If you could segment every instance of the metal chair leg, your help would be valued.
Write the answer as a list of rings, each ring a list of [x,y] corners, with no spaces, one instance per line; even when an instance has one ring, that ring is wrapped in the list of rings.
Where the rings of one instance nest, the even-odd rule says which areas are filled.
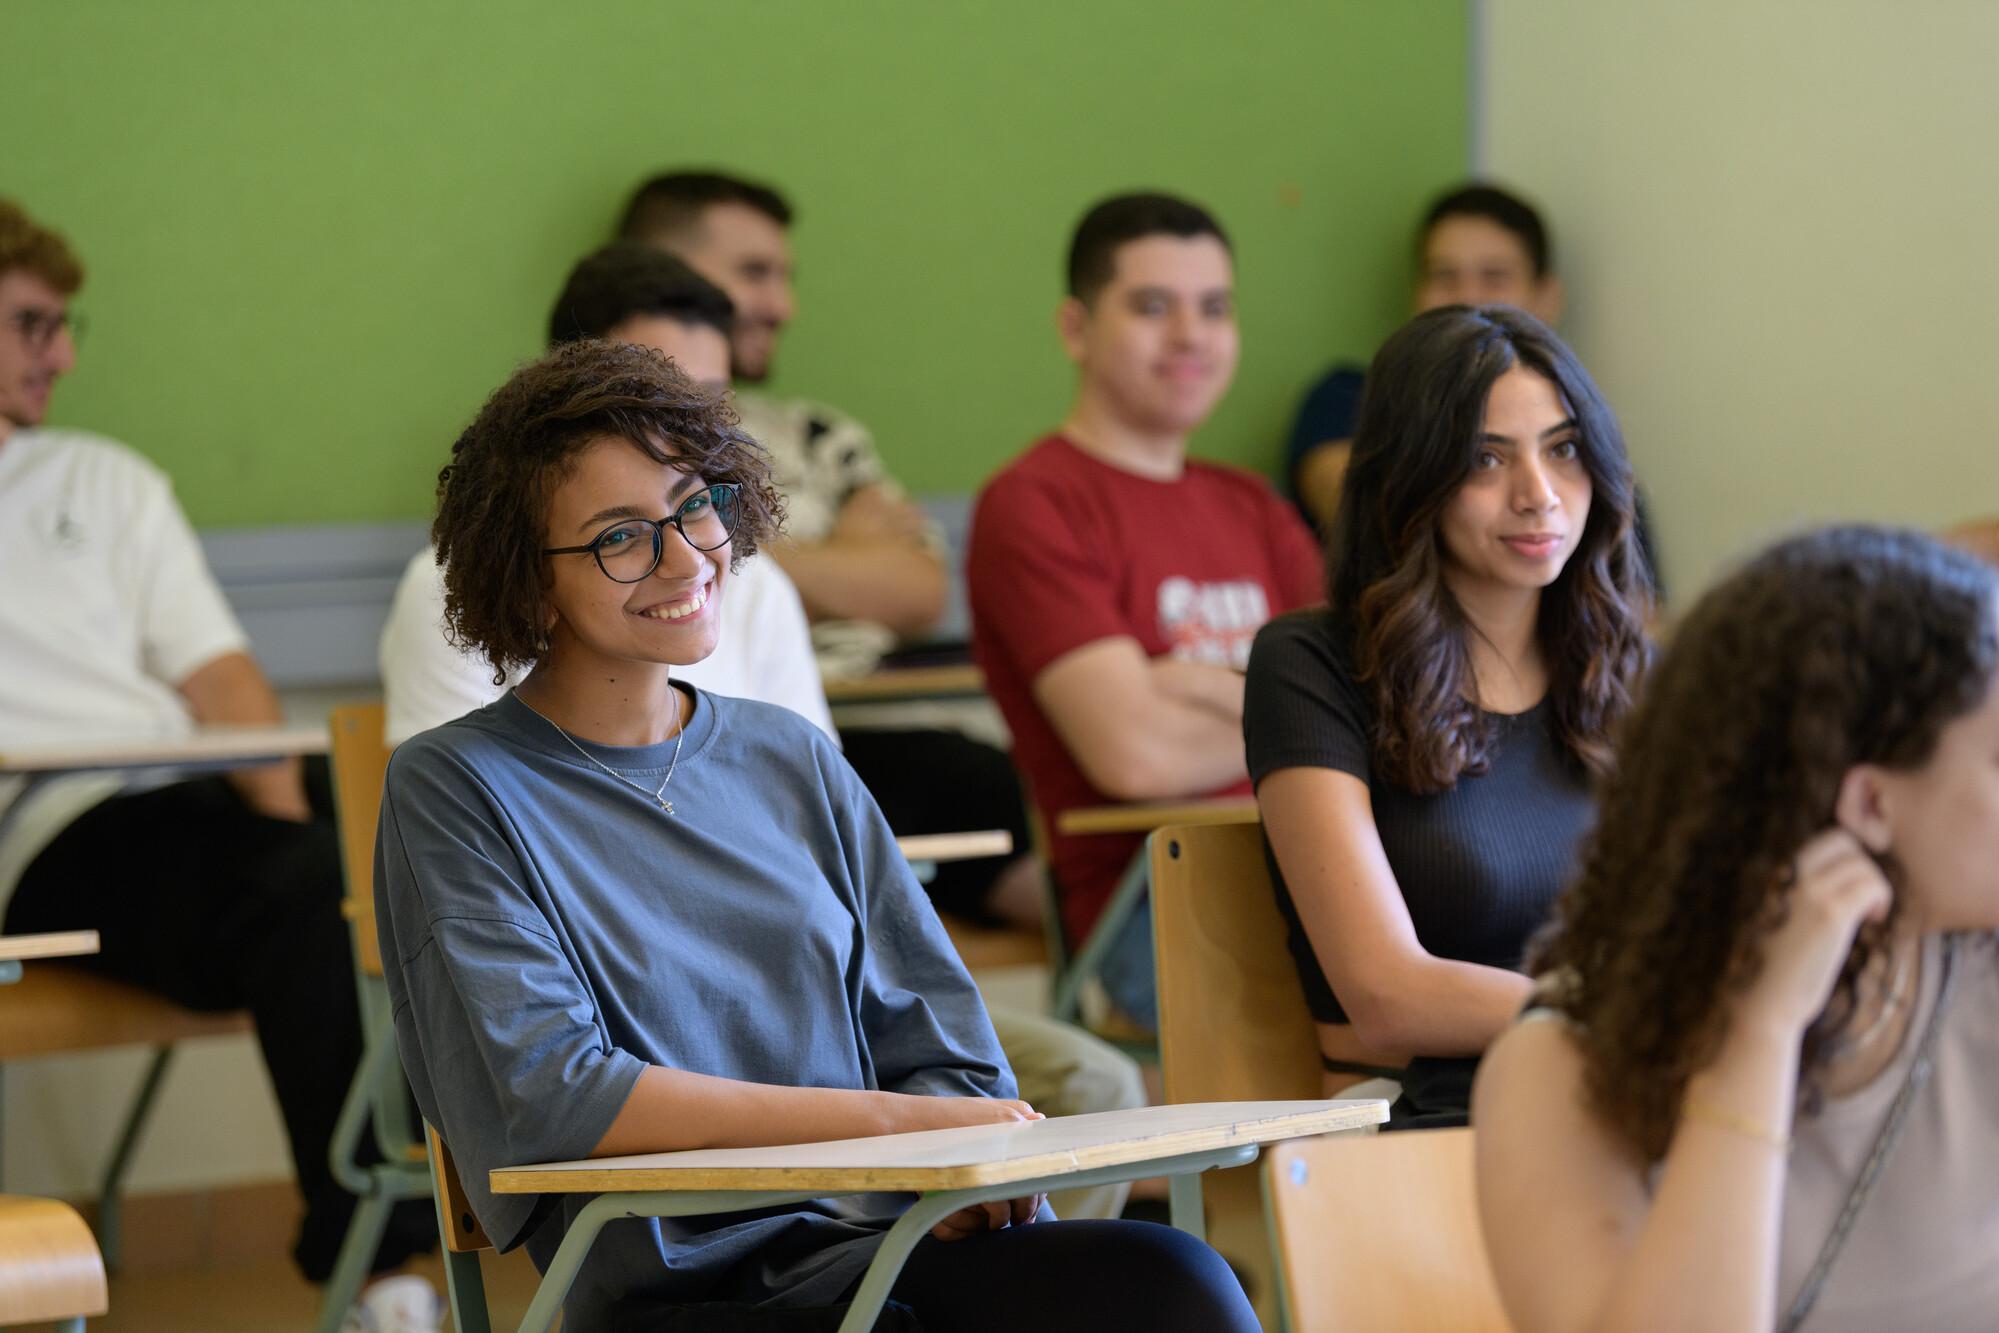
[[[1169,1178],[1169,1202],[1171,1225],[1201,1240],[1206,1240],[1204,1201],[1201,1175],[1190,1173]]]
[[[107,1273],[115,1273],[119,1268],[121,1257],[122,1189],[124,1178],[170,1063],[174,1049],[171,1045],[157,1047],[138,1091],[132,1102],[99,1190],[96,1233]]]
[[[361,1196],[358,1200],[334,1268],[322,1291],[320,1313],[316,1328],[319,1333],[337,1333],[346,1312],[364,1284],[386,1228],[395,1200],[379,1191]]]
[[[1149,853],[1143,845],[1122,876],[1116,889],[1086,939],[1051,977],[1050,1014],[1061,1021],[1079,1023],[1081,1019],[1081,995],[1083,984],[1098,973],[1104,958],[1116,943],[1124,925],[1143,899],[1149,886]]]
[[[446,1291],[454,1329],[459,1333],[492,1333],[478,1252],[452,1251],[447,1244],[443,1253]],[[441,1192],[433,1190],[433,1202],[437,1210],[441,1237],[450,1235],[449,1223],[444,1215],[445,1204]]]

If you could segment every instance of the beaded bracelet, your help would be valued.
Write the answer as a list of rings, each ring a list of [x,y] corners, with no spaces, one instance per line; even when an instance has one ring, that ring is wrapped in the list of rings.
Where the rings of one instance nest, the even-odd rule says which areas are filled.
[[[1782,1152],[1789,1152],[1792,1141],[1788,1135],[1779,1133],[1761,1121],[1699,1098],[1689,1097],[1683,1102],[1682,1113],[1684,1117],[1733,1131],[1771,1146]]]

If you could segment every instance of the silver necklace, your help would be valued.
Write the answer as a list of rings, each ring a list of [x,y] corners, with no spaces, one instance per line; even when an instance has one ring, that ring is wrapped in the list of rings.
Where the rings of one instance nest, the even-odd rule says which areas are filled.
[[[677,814],[673,803],[663,795],[673,776],[684,740],[685,722],[679,721],[675,735],[675,746],[668,770],[658,788],[650,792],[641,784],[603,763],[585,749],[559,725],[524,700],[520,700],[516,691],[515,698],[549,725],[578,753],[596,767],[621,782],[653,800],[665,814],[672,816]]]

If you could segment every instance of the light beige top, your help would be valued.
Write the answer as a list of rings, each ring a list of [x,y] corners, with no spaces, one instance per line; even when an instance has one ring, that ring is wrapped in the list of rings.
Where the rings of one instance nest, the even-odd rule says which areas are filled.
[[[1932,1078],[1911,1107],[1907,1128],[1856,1222],[1802,1333],[1988,1333],[1999,1328],[1999,945],[1991,935],[1960,941],[1953,1001],[1943,1021]],[[1941,941],[1934,937],[1924,945],[1919,1005],[1900,1053],[1878,1080],[1796,1123],[1786,1192],[1780,1265],[1780,1309],[1788,1307],[1823,1244],[1909,1070],[1936,1000],[1940,974]]]

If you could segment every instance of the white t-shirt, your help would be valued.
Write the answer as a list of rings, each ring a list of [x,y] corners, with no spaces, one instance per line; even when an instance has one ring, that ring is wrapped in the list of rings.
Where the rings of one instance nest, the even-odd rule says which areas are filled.
[[[120,444],[73,430],[19,429],[0,444],[0,749],[99,738],[186,735],[194,720],[176,686],[216,658],[246,648],[248,641],[207,566],[198,543],[161,470]],[[11,817],[0,847],[0,904],[36,855],[71,821],[120,787],[117,777],[89,774],[41,785],[18,810],[9,810],[24,785],[21,779],[0,779],[0,809]]]
[[[755,556],[730,573],[722,593],[718,648],[702,662],[674,668],[674,676],[711,692],[778,704],[799,713],[837,740],[812,650],[806,618],[796,589],[775,562]],[[453,645],[445,634],[443,573],[431,548],[412,558],[397,589],[378,651],[387,711],[386,736],[391,745],[489,704],[519,682],[526,672],[518,669],[502,684],[494,684],[491,664]]]

